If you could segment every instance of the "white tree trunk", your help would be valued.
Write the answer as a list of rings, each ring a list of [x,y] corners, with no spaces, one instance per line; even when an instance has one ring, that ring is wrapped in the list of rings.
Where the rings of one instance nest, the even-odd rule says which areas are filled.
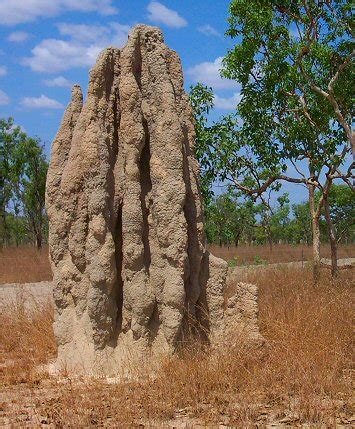
[[[310,211],[312,222],[312,230],[313,264],[313,276],[314,284],[318,284],[320,277],[320,240],[319,219],[319,215],[315,209],[315,188],[312,184],[308,186],[309,194],[309,199]]]
[[[324,203],[325,217],[327,225],[329,239],[331,251],[331,273],[333,278],[336,278],[338,276],[337,253],[337,242],[333,223],[330,215],[329,204],[328,196],[327,195],[324,199]]]

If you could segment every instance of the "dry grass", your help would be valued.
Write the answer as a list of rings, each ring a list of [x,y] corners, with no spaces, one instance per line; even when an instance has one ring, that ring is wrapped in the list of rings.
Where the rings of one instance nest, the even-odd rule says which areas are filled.
[[[56,346],[52,327],[53,321],[53,308],[51,303],[39,304],[30,309],[26,306],[23,298],[19,298],[15,302],[11,302],[4,304],[0,307],[1,311],[0,320],[0,384],[6,385],[27,382],[33,382],[38,379],[39,375],[36,370],[39,365],[47,363],[49,359],[54,357],[56,352]]]
[[[351,375],[352,304],[350,274],[342,273],[342,279],[333,285],[327,273],[323,273],[322,284],[316,288],[312,287],[311,274],[307,269],[274,269],[267,269],[245,275],[248,280],[257,282],[260,288],[260,322],[262,332],[268,342],[268,347],[252,351],[240,340],[231,339],[228,349],[211,353],[206,350],[186,350],[182,355],[164,359],[154,379],[145,378],[139,381],[109,385],[101,381],[42,381],[38,386],[18,385],[7,387],[12,403],[3,404],[4,411],[10,416],[16,400],[23,414],[23,401],[33,404],[39,422],[51,423],[58,427],[125,427],[138,424],[162,426],[168,422],[181,427],[191,427],[198,422],[209,424],[222,423],[238,427],[246,427],[281,422],[294,426],[303,423],[329,426],[350,421]],[[17,356],[27,359],[29,369],[52,355],[54,350],[50,312],[36,312],[26,320],[21,306],[0,315],[0,332],[6,360],[17,360]],[[11,373],[2,371],[2,377],[8,384],[28,380],[15,374],[22,373],[20,366],[14,366]],[[232,278],[228,287],[231,294],[236,280]],[[12,416],[12,423],[19,423],[18,417]],[[27,376],[33,372],[28,369]]]
[[[38,251],[32,246],[21,246],[19,247],[11,247],[0,249],[0,284],[7,283],[23,283],[45,281],[50,281],[52,277],[51,267],[48,258],[48,246]],[[270,263],[298,261],[311,259],[311,248],[306,246],[293,246],[285,244],[276,244],[271,253],[267,245],[257,246],[251,246],[243,245],[237,248],[233,247],[229,247],[209,246],[213,254],[228,261],[234,260],[236,265],[252,264],[259,260],[259,262],[266,261]],[[339,246],[339,258],[353,257],[355,253],[355,244]],[[322,257],[330,257],[329,245],[322,245],[321,250]]]
[[[23,283],[32,282],[47,281],[52,279],[52,274],[50,264],[48,258],[48,247],[45,247],[40,250],[38,250],[32,246],[20,246],[18,247],[9,247],[0,249],[0,284],[7,283]]]
[[[274,244],[271,252],[268,245],[256,245],[250,246],[246,245],[242,245],[237,248],[233,246],[229,247],[220,247],[216,245],[211,245],[210,249],[213,254],[227,261],[235,259],[237,265],[251,264],[255,263],[255,259],[261,259],[269,263],[277,263],[307,260],[311,260],[312,256],[312,248],[304,245]],[[355,244],[349,244],[345,245],[340,245],[338,251],[338,257],[343,258],[354,257],[355,251]],[[321,257],[330,258],[330,249],[328,244],[321,244]]]

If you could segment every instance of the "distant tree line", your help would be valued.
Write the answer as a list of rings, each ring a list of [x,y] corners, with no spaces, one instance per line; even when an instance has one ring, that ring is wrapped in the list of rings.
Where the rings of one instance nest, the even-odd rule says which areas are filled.
[[[206,233],[208,242],[223,246],[237,246],[241,244],[255,245],[268,244],[272,250],[273,245],[279,243],[312,245],[311,215],[308,201],[291,205],[287,194],[280,196],[274,206],[268,207],[261,203],[255,204],[250,198],[246,198],[239,194],[229,192],[219,195],[212,199],[205,209],[206,225]],[[333,185],[329,194],[330,215],[335,229],[338,243],[353,243],[355,239],[355,195],[349,187],[344,185]],[[329,238],[324,210],[322,210],[320,218],[320,232],[321,242],[329,243]],[[315,197],[317,202],[321,196],[318,191]]]
[[[15,125],[13,119],[0,119],[0,242],[1,246],[26,244],[31,243],[40,249],[47,238],[48,224],[45,212],[45,187],[48,165],[41,142],[38,138],[29,137],[20,127]]]

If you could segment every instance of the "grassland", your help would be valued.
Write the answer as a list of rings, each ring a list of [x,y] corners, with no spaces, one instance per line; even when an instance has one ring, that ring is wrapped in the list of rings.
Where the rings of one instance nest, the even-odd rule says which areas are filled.
[[[31,246],[21,246],[19,247],[11,247],[0,249],[0,284],[7,283],[20,283],[44,281],[48,281],[52,279],[52,274],[50,264],[48,258],[48,247],[38,250]],[[272,263],[310,260],[312,251],[310,247],[301,245],[293,246],[285,244],[278,244],[273,246],[272,252],[267,245],[253,246],[242,245],[238,247],[221,247],[213,245],[209,247],[213,254],[230,262],[237,266],[263,262]],[[355,253],[355,244],[339,246],[339,258],[353,257]],[[321,246],[321,257],[330,257],[329,245],[325,244]]]
[[[256,245],[250,246],[246,245],[242,245],[238,247],[221,247],[211,244],[210,249],[213,254],[227,261],[231,261],[234,260],[236,266],[247,265],[261,262],[270,263],[283,263],[297,261],[308,261],[312,259],[312,248],[308,246],[304,245],[274,244],[271,250],[268,245]],[[355,251],[355,244],[348,244],[346,245],[340,245],[338,251],[338,258],[345,258],[354,257]],[[321,257],[326,258],[330,258],[330,251],[329,244],[321,244]]]
[[[353,424],[351,402],[352,285],[351,272],[342,272],[339,280],[335,283],[330,280],[328,271],[323,271],[321,285],[313,287],[310,270],[303,268],[264,268],[257,271],[243,271],[243,279],[237,273],[230,278],[227,293],[231,293],[237,282],[241,280],[256,282],[260,289],[260,324],[262,333],[267,341],[267,347],[251,351],[240,338],[230,338],[227,349],[213,351],[201,348],[184,350],[181,355],[163,359],[154,377],[137,369],[137,379],[110,384],[103,380],[71,379],[64,373],[59,377],[50,376],[42,366],[55,355],[56,349],[52,329],[53,311],[49,303],[27,310],[21,301],[3,307],[0,317],[0,377],[1,391],[0,426],[8,424],[14,427],[50,425],[54,427],[157,427],[194,427],[197,423],[209,426],[222,424],[238,427],[263,427],[271,422],[295,427],[304,423],[320,427],[332,427]]]
[[[0,284],[5,283],[21,283],[45,281],[52,279],[52,274],[48,256],[48,248],[46,247],[39,250],[32,246],[21,246],[17,247],[7,247],[0,249]]]

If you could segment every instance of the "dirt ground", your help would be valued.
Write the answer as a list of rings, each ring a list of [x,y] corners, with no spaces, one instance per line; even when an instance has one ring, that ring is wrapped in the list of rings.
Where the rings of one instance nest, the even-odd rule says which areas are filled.
[[[253,424],[231,423],[231,416],[227,411],[219,414],[213,423],[195,417],[192,409],[188,407],[176,410],[171,418],[162,420],[155,418],[135,418],[134,422],[130,421],[125,422],[115,417],[114,413],[108,412],[104,421],[99,421],[95,413],[87,415],[82,425],[76,426],[64,421],[60,415],[62,407],[69,404],[62,403],[64,397],[71,388],[68,381],[59,382],[53,379],[46,379],[34,385],[25,384],[13,386],[0,394],[0,427],[7,428],[29,427],[34,428],[78,427],[133,428],[146,428],[153,429],[167,428],[188,429],[217,428],[221,429],[254,427],[259,428],[295,428],[299,427],[306,428],[335,427],[339,429],[354,427],[355,419],[345,401],[320,398],[318,407],[329,408],[336,407],[340,410],[335,418],[326,425],[314,424],[302,424],[298,413],[290,408],[290,398],[283,398],[256,405],[249,411],[252,415]],[[73,408],[72,412],[75,413],[75,407],[80,406],[80,400],[87,400],[86,396],[90,394],[87,384],[82,383],[82,391],[74,390],[71,396]],[[95,390],[104,388],[107,401],[107,407],[109,410],[109,395],[115,393],[115,388],[101,382],[101,386],[96,383]],[[78,401],[73,395],[78,393],[83,396]],[[205,403],[200,406],[208,410],[209,404]],[[101,407],[102,396],[98,400],[97,406]],[[235,401],[239,401],[236,396]]]

